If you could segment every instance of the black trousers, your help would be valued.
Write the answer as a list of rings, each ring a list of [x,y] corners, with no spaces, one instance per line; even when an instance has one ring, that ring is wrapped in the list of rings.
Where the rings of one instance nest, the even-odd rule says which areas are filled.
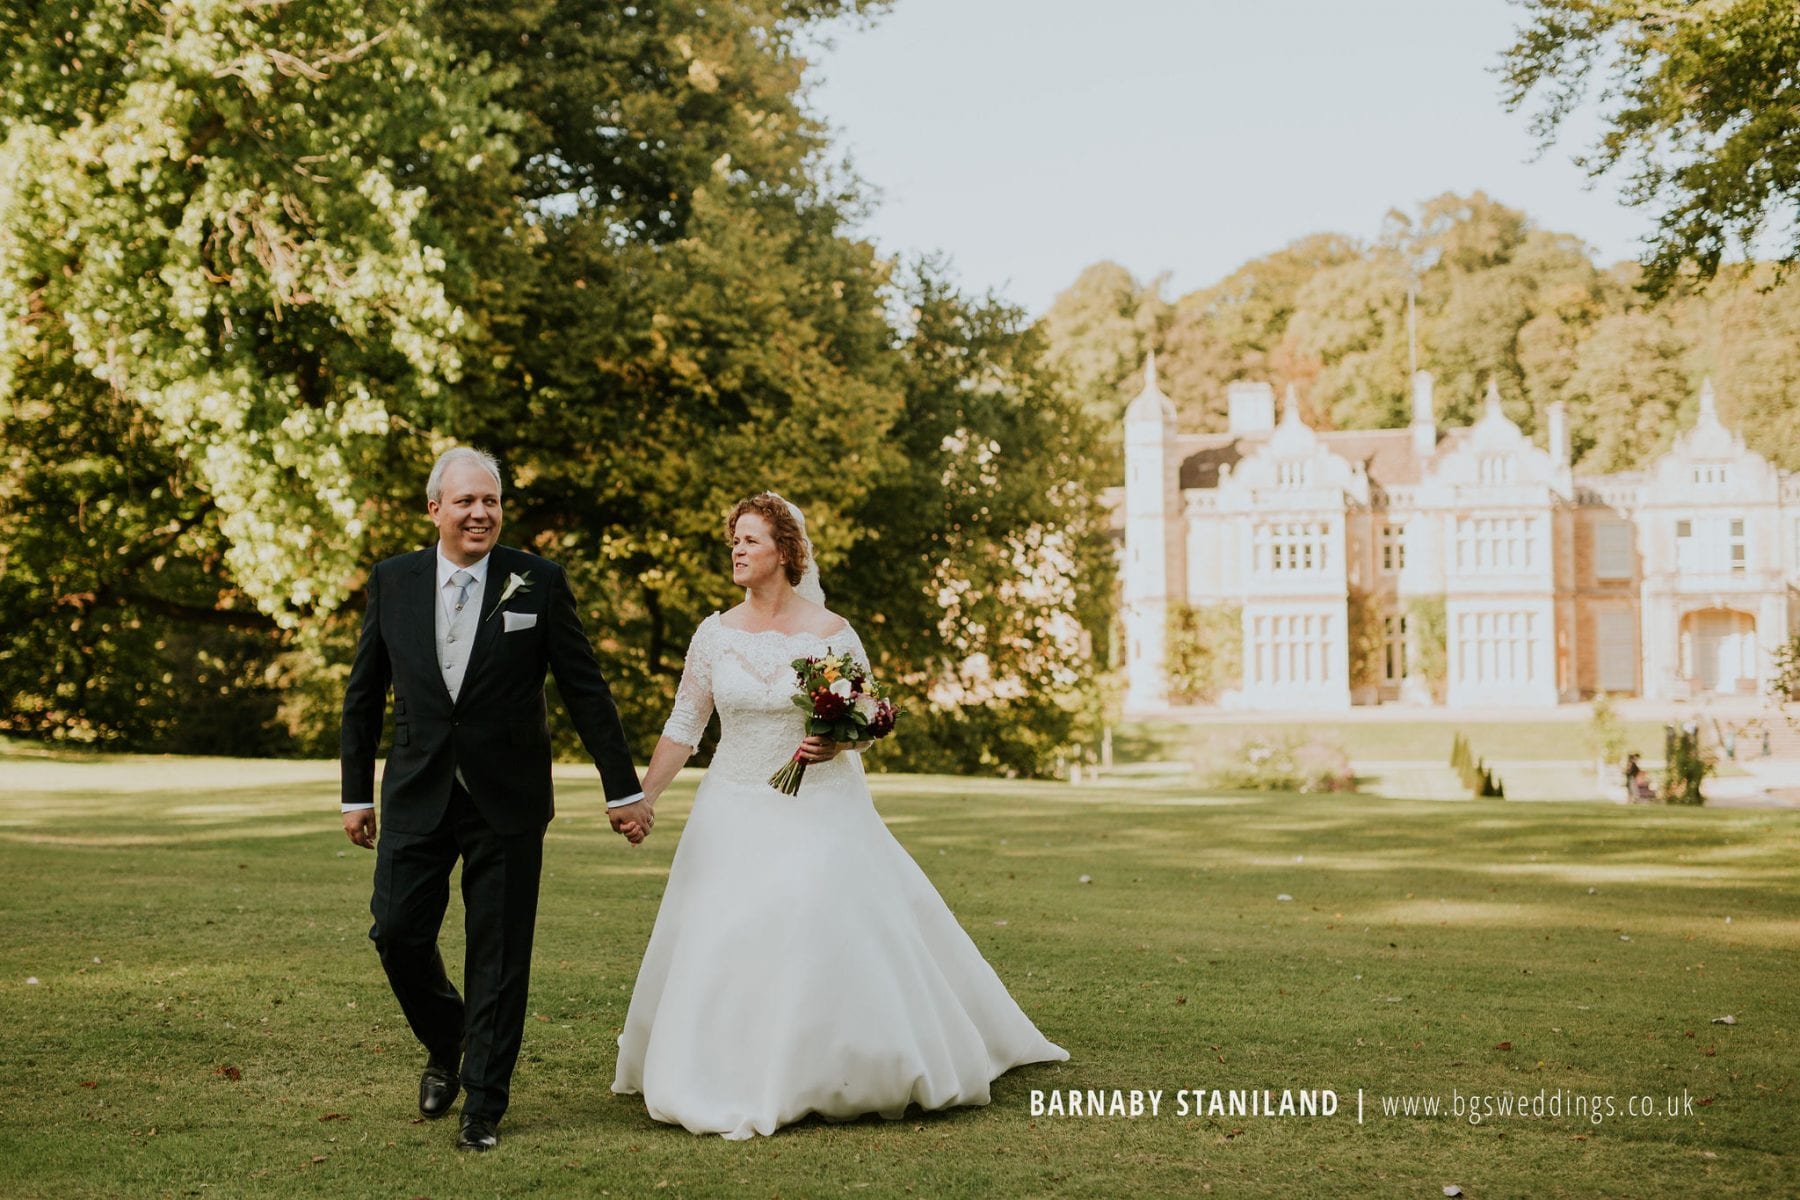
[[[375,922],[370,933],[394,993],[413,1032],[436,1064],[460,1068],[465,1092],[463,1114],[498,1121],[508,1105],[510,1079],[518,1057],[526,1013],[544,829],[507,837],[492,830],[458,783],[439,827],[427,834],[384,832],[379,839],[371,911]],[[466,933],[465,998],[448,979],[437,940],[448,905],[450,877],[460,857]]]

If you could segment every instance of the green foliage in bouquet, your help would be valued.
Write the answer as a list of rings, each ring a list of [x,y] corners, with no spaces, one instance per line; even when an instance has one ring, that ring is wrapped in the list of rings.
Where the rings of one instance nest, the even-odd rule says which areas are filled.
[[[883,695],[881,687],[853,657],[848,653],[830,657],[801,657],[791,663],[802,690],[790,699],[807,716],[806,729],[807,735],[829,737],[844,744],[887,735],[893,729],[899,710]]]
[[[805,729],[807,736],[824,737],[843,744],[882,738],[893,731],[899,711],[861,664],[847,653],[834,656],[796,658],[791,664],[801,689],[790,699],[806,715]],[[797,794],[808,765],[798,752],[768,780],[771,786],[790,795]]]

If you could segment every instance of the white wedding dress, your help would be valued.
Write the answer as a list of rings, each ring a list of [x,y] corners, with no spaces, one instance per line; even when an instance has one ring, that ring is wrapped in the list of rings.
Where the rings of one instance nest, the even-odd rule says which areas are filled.
[[[1068,1059],[1025,1016],[918,866],[886,829],[873,805],[857,752],[808,766],[799,795],[786,796],[766,784],[804,737],[792,661],[799,656],[849,652],[867,665],[864,648],[848,624],[836,637],[733,630],[714,613],[695,631],[666,737],[696,746],[715,705],[724,731],[680,841],[620,1039],[614,1092],[642,1095],[652,1118],[736,1140],[767,1133],[812,1113],[845,1119],[872,1112],[898,1119],[910,1103],[929,1109],[988,1102],[991,1080],[1018,1064]]]

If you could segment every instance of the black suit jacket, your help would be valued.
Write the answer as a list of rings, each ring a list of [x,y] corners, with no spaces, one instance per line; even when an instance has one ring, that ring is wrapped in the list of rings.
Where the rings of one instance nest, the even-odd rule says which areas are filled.
[[[585,636],[564,571],[550,560],[500,545],[491,552],[478,619],[480,623],[458,699],[452,703],[438,662],[435,606],[440,603],[435,547],[381,561],[370,574],[364,621],[346,689],[341,730],[342,799],[347,803],[370,803],[388,690],[392,684],[395,727],[382,784],[382,821],[389,830],[425,833],[437,828],[447,805],[456,768],[460,767],[474,804],[492,827],[507,835],[543,828],[553,816],[550,743],[544,694],[545,669],[553,671],[570,718],[598,769],[607,799],[622,799],[642,790],[609,688]],[[535,625],[506,632],[504,612],[537,615]],[[524,576],[529,585],[500,602],[510,575]]]

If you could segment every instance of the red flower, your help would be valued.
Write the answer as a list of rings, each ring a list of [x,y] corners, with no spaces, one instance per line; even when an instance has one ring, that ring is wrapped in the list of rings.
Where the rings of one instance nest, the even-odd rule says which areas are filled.
[[[849,701],[826,688],[821,688],[811,693],[815,717],[827,721],[836,721],[846,715]]]
[[[876,702],[876,710],[869,723],[869,732],[877,738],[885,736],[892,731],[896,723],[897,711],[893,704],[884,698]]]

